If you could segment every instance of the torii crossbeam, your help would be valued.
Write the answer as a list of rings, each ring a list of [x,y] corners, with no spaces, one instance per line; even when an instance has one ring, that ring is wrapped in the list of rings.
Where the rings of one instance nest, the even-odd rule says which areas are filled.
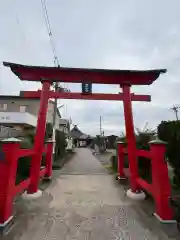
[[[111,94],[105,93],[107,94],[99,93],[87,94],[68,92],[61,92],[49,91],[49,98],[64,99],[91,100],[99,100],[118,101],[124,101],[124,95],[123,93],[115,94]],[[41,94],[41,90],[37,90],[39,91],[22,91],[20,92],[20,96],[24,97],[33,98],[40,98]],[[151,100],[151,96],[149,95],[138,95],[131,93],[131,101],[143,101],[150,102]]]

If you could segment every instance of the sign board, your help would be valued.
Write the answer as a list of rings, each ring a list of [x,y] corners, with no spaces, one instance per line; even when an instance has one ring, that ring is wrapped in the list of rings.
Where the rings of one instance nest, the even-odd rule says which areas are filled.
[[[82,82],[82,93],[85,94],[92,94],[92,83],[90,83]]]

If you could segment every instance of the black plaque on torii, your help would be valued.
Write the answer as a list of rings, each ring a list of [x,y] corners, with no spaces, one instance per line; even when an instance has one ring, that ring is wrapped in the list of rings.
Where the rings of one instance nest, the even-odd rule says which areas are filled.
[[[82,82],[82,94],[92,94],[92,83],[84,82]]]

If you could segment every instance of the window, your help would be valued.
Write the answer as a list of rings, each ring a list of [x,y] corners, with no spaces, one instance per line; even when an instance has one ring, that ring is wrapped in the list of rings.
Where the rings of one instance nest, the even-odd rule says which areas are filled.
[[[20,112],[24,112],[22,113],[26,112],[26,110],[27,106],[20,106]]]
[[[7,104],[0,104],[0,110],[2,111],[6,111],[7,109]]]

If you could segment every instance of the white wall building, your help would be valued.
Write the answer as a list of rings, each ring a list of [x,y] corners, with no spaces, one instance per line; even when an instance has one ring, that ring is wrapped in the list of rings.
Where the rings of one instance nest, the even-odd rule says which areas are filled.
[[[20,96],[16,96],[0,95],[0,125],[13,127],[14,128],[18,129],[24,127],[36,127],[40,103],[40,100],[35,98],[25,98]],[[56,116],[56,120],[55,129],[59,129],[64,131],[64,132],[68,131],[66,129],[67,124],[64,124],[68,121],[65,119],[61,119],[61,116],[59,111],[57,108]],[[47,115],[47,122],[52,123],[53,123],[54,103],[52,100],[49,100]]]

